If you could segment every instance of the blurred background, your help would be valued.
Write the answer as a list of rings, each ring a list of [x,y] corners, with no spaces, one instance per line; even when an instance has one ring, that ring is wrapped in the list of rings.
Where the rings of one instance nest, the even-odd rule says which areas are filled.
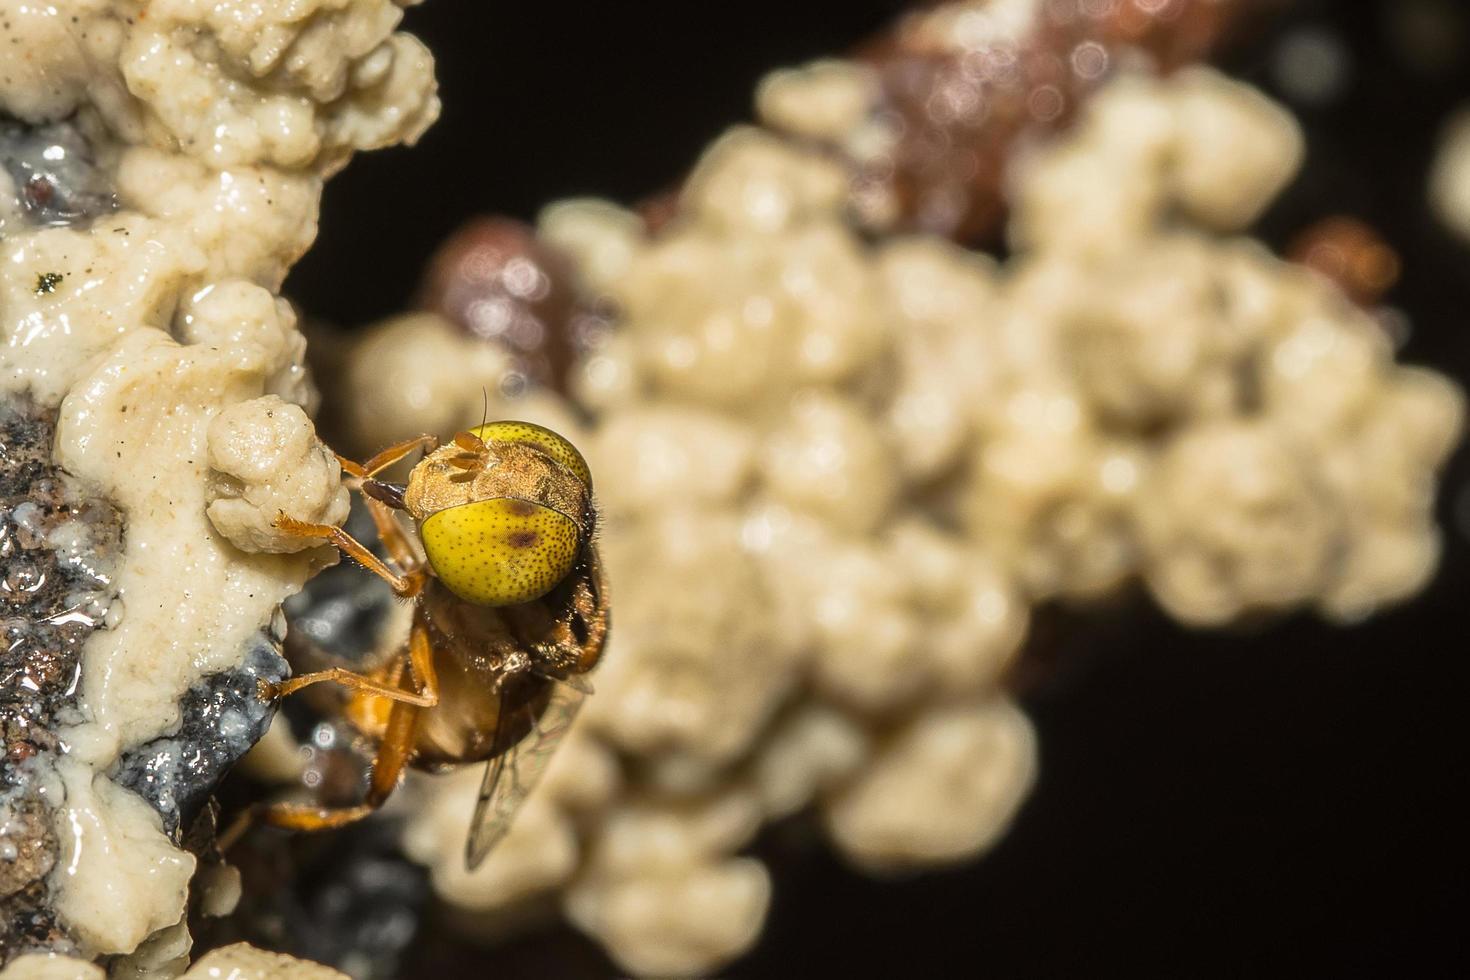
[[[1021,703],[1039,731],[1040,779],[1009,832],[985,858],[966,867],[881,881],[849,871],[801,817],[767,828],[753,847],[774,873],[774,904],[760,945],[724,975],[972,973],[1015,976],[1128,971],[1150,975],[1369,974],[1432,961],[1435,973],[1463,974],[1470,961],[1462,936],[1470,895],[1470,815],[1461,786],[1470,764],[1465,596],[1470,595],[1470,472],[1460,451],[1448,469],[1439,503],[1446,547],[1440,574],[1419,597],[1349,629],[1307,615],[1206,633],[1181,628],[1141,596],[1097,612],[1057,611],[1036,618],[1019,676]],[[555,198],[593,194],[629,204],[677,183],[712,137],[749,116],[753,84],[768,70],[850,50],[906,7],[895,0],[754,0],[714,6],[653,0],[632,4],[436,0],[409,12],[407,24],[437,55],[445,114],[418,147],[363,156],[327,187],[319,243],[293,273],[285,291],[310,315],[352,328],[409,307],[427,257],[466,217],[493,212],[528,220]],[[1425,188],[1442,124],[1470,100],[1470,9],[1455,0],[1285,1],[1222,52],[1215,62],[1290,107],[1307,134],[1307,163],[1255,231],[1280,253],[1316,220],[1343,213],[1367,222],[1401,258],[1402,276],[1383,300],[1412,323],[1398,358],[1470,382],[1470,249],[1431,214]],[[459,975],[471,960],[500,976],[607,976],[616,970],[593,943],[563,925],[485,952],[431,932],[409,958],[407,976]]]

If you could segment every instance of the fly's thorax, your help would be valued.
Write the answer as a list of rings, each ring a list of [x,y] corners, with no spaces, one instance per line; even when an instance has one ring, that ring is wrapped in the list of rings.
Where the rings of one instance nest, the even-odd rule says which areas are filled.
[[[464,450],[453,444],[441,447],[423,459],[411,472],[404,498],[405,507],[420,525],[434,514],[452,507],[499,498],[514,498],[553,510],[573,520],[584,534],[590,525],[590,489],[577,473],[533,446],[515,443],[505,444],[487,443],[483,466],[469,471],[450,462],[464,455]]]

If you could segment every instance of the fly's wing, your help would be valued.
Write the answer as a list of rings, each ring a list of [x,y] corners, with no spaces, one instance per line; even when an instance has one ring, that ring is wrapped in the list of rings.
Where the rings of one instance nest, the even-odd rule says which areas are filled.
[[[466,851],[467,868],[474,871],[498,842],[506,835],[517,812],[540,780],[561,740],[569,730],[585,697],[584,693],[566,684],[558,683],[553,686],[547,706],[528,734],[518,743],[490,761],[487,765],[472,820]]]
[[[585,697],[594,693],[594,689],[592,683],[587,678],[585,674],[570,674],[564,678],[557,678],[561,684],[572,688]]]

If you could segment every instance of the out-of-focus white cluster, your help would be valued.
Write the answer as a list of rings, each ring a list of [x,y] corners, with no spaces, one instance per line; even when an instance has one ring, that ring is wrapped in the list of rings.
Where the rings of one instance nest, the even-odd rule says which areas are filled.
[[[1032,595],[1091,594],[1140,574],[1163,605],[1185,622],[1213,626],[1250,611],[1313,604],[1332,619],[1355,619],[1419,589],[1435,565],[1439,543],[1431,512],[1435,473],[1458,435],[1462,410],[1460,392],[1438,375],[1394,365],[1390,341],[1374,319],[1313,273],[1278,260],[1252,241],[1205,235],[1196,223],[1229,230],[1250,222],[1289,179],[1300,156],[1300,138],[1289,118],[1255,92],[1205,69],[1194,69],[1167,81],[1124,78],[1098,95],[1071,137],[1017,168],[1012,239],[1019,249],[1005,292],[1009,307],[997,328],[1016,367],[1003,397],[985,402],[963,509],[974,532],[990,543],[1009,539]]]
[[[1302,136],[1290,114],[1250,87],[1230,81],[1211,69],[1198,67],[1180,71],[1164,82],[1144,75],[1121,76],[1089,104],[1076,128],[1060,144],[1044,147],[1035,155],[1021,155],[1012,167],[1014,212],[1010,225],[1011,244],[1021,250],[1082,252],[1100,256],[1121,252],[1141,239],[1155,236],[1165,216],[1220,231],[1237,231],[1251,223],[1296,173],[1303,153]]]
[[[1202,70],[1164,83],[1125,77],[1103,92],[1070,136],[1037,152],[1015,173],[1014,257],[1003,265],[931,238],[861,239],[844,219],[848,190],[842,170],[826,158],[754,129],[732,130],[705,154],[670,224],[650,236],[635,217],[603,202],[563,202],[543,213],[540,235],[575,259],[585,290],[618,311],[616,331],[577,368],[573,397],[594,421],[577,435],[595,474],[616,625],[582,720],[508,837],[476,873],[462,870],[460,846],[476,774],[436,781],[407,838],[446,901],[501,919],[549,893],[627,969],[644,974],[705,973],[750,945],[771,891],[764,867],[741,853],[764,823],[813,806],[837,847],[856,864],[881,871],[958,861],[984,850],[1006,827],[1035,775],[1033,730],[999,685],[1039,601],[1100,595],[1139,579],[1182,621],[1217,624],[1246,612],[1313,605],[1335,618],[1357,617],[1417,589],[1434,565],[1433,476],[1460,427],[1460,393],[1436,374],[1397,366],[1374,321],[1309,272],[1274,259],[1258,244],[1215,234],[1249,223],[1291,176],[1302,149],[1294,123],[1257,93]],[[851,97],[855,74],[830,64],[767,84],[761,106],[809,128],[864,122]],[[459,364],[449,360],[419,382],[452,390]],[[383,387],[366,385],[351,397],[369,407]],[[420,417],[400,409],[393,425],[410,432]]]
[[[1447,124],[1442,134],[1430,177],[1429,188],[1430,201],[1441,219],[1461,237],[1470,240],[1470,109],[1462,109]]]
[[[677,223],[654,239],[610,204],[574,201],[550,208],[541,227],[546,240],[575,254],[589,289],[618,306],[620,330],[579,369],[580,400],[596,417],[579,441],[595,473],[616,624],[582,720],[505,842],[471,875],[444,842],[461,839],[475,789],[473,774],[446,779],[408,832],[409,851],[430,864],[440,893],[463,907],[502,914],[538,895],[560,891],[571,920],[603,941],[622,966],[645,975],[704,971],[749,947],[765,915],[771,888],[763,865],[739,854],[765,822],[816,804],[852,858],[880,868],[962,859],[995,840],[1033,779],[1034,751],[1031,727],[996,687],[1024,634],[1028,606],[1003,566],[923,503],[926,487],[961,457],[962,439],[953,433],[931,446],[922,374],[964,331],[934,310],[908,327],[885,278],[905,260],[904,247],[873,251],[842,220],[846,182],[838,167],[755,130],[737,130],[711,150],[690,182]],[[420,381],[456,386],[453,360]],[[956,783],[945,777],[966,757],[978,770]],[[526,414],[524,404],[492,405],[492,413]],[[989,275],[989,262],[954,258]],[[901,802],[882,789],[903,782]],[[376,386],[350,397],[371,403]]]

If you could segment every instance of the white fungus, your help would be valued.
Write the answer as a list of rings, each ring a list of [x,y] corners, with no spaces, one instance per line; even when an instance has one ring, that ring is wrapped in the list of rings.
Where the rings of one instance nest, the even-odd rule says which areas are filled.
[[[78,704],[54,805],[62,856],[51,873],[51,900],[65,930],[86,954],[127,953],[180,918],[193,859],[169,842],[152,807],[105,775],[125,751],[177,727],[179,697],[205,674],[235,667],[285,597],[298,590],[324,553],[280,554],[297,548],[268,526],[276,508],[300,508],[304,519],[335,521],[346,513],[335,462],[316,438],[304,409],[314,408],[293,315],[273,293],[314,236],[322,181],[356,150],[415,140],[438,113],[431,59],[420,43],[394,31],[406,3],[389,0],[56,0],[48,4],[0,0],[6,35],[0,54],[0,109],[7,125],[38,127],[68,119],[106,193],[89,196],[90,211],[29,225],[12,179],[0,188],[0,370],[6,398],[27,395],[43,408],[58,409],[55,462],[123,515],[125,550],[111,580],[119,598],[84,648]]]
[[[615,332],[573,372],[571,391],[593,421],[576,436],[596,475],[615,627],[591,698],[567,747],[509,837],[474,874],[457,864],[473,777],[419,780],[430,802],[410,819],[409,850],[432,868],[437,892],[485,929],[507,926],[551,896],[629,972],[657,975],[711,972],[754,942],[771,890],[765,870],[740,853],[762,823],[813,807],[839,850],[859,866],[885,872],[963,860],[988,848],[1006,828],[1035,777],[1036,751],[1030,724],[1003,692],[1004,671],[1023,642],[1032,607],[1047,600],[1103,597],[1140,582],[1178,619],[1199,626],[1308,605],[1335,619],[1356,619],[1421,587],[1438,554],[1430,507],[1434,476],[1459,432],[1462,394],[1437,374],[1398,366],[1373,320],[1320,279],[1229,233],[1248,224],[1295,173],[1303,143],[1292,119],[1253,90],[1201,68],[1165,81],[1125,74],[1101,90],[1070,132],[1015,163],[1010,257],[1003,265],[931,238],[890,236],[870,244],[854,229],[844,172],[828,155],[740,127],[709,148],[668,224],[649,234],[633,215],[604,202],[563,201],[544,212],[540,234],[575,260],[585,293],[615,310]],[[759,104],[780,129],[841,145],[870,122],[859,107],[864,70],[827,63],[767,80]],[[366,444],[446,422],[442,405],[405,406],[395,393],[364,382],[350,392]],[[461,425],[482,410],[457,370],[469,352],[421,370],[417,382],[445,392]],[[347,353],[358,378],[393,369],[376,334]],[[491,415],[568,416],[564,410],[492,395]],[[447,325],[418,322],[432,345],[462,344]],[[1006,30],[1004,18],[970,24],[976,30]]]

